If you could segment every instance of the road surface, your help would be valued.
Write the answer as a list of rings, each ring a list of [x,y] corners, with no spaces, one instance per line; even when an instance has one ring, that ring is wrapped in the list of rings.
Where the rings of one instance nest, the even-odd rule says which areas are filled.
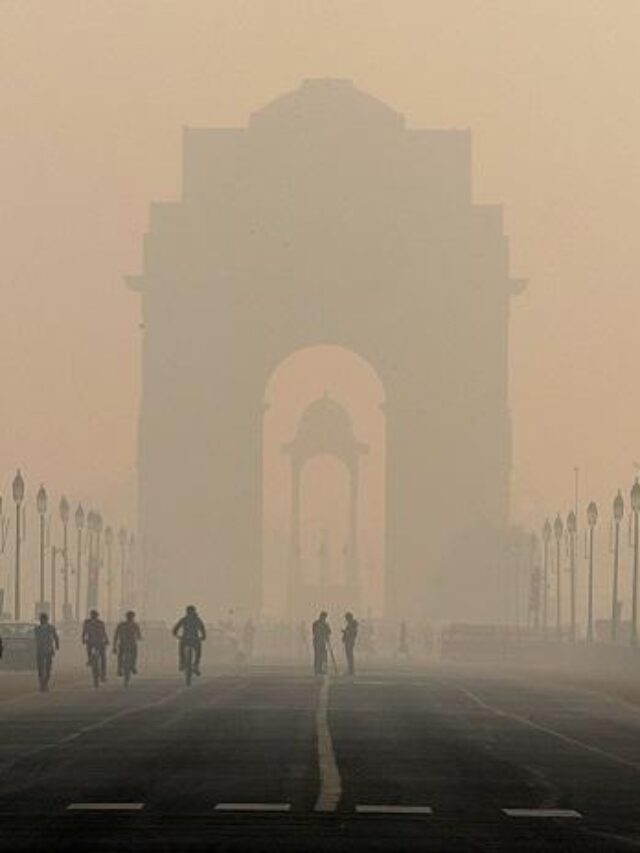
[[[608,693],[526,673],[497,674],[486,668],[370,668],[355,679],[318,680],[299,668],[263,666],[240,673],[206,673],[190,688],[184,687],[176,674],[140,675],[127,691],[115,680],[94,691],[87,671],[53,685],[51,693],[22,692],[0,693],[0,850],[268,850],[591,851],[640,849],[640,706]]]

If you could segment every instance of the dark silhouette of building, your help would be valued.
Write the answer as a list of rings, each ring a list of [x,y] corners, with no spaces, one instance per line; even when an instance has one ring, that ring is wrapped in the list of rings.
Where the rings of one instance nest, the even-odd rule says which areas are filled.
[[[260,608],[261,559],[262,427],[265,388],[275,368],[291,353],[310,344],[338,344],[364,357],[380,377],[386,394],[386,605],[392,616],[425,612],[437,586],[442,594],[451,564],[472,576],[468,550],[485,529],[500,530],[507,524],[511,443],[507,387],[508,318],[511,295],[521,287],[510,276],[501,207],[473,204],[471,192],[471,139],[469,131],[407,129],[402,115],[343,80],[310,80],[252,115],[248,128],[184,129],[183,196],[179,201],[152,205],[142,273],[127,280],[142,295],[144,338],[139,444],[140,527],[147,566],[146,587],[150,612],[167,609],[170,595],[199,602],[217,612],[233,605],[253,614]]]

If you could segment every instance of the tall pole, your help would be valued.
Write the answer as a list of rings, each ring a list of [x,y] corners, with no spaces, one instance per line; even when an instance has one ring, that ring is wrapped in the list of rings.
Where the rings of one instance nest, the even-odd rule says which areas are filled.
[[[113,531],[111,527],[107,526],[105,530],[105,543],[107,554],[107,622],[111,624],[112,618],[112,587],[113,583],[112,572],[112,557]]]
[[[125,529],[121,528],[119,532],[120,558],[121,558],[120,587],[120,606],[121,612],[123,615],[126,607],[126,554],[127,534]]]
[[[77,621],[80,621],[81,582],[82,568],[82,528],[77,528],[77,543],[76,566],[76,577],[75,600],[75,616]]]
[[[56,560],[58,549],[52,545],[51,548],[51,559],[50,563],[51,569],[51,609],[50,620],[52,624],[55,623],[56,617]]]
[[[43,606],[45,601],[45,517],[41,512],[40,517],[40,606]]]
[[[557,583],[556,608],[556,632],[558,640],[561,640],[562,634],[561,609],[561,544],[560,539],[557,539],[557,550],[556,561]]]
[[[25,485],[19,468],[13,480],[12,486],[13,498],[16,505],[16,535],[15,558],[14,601],[14,618],[16,622],[20,621],[21,613],[20,557],[21,541],[22,536],[21,523],[21,505],[24,498]]]
[[[77,533],[76,577],[75,598],[75,616],[77,621],[80,622],[81,583],[82,575],[82,535],[85,519],[83,507],[79,503],[75,515],[75,521]]]
[[[589,536],[589,569],[588,592],[588,617],[587,638],[587,642],[590,643],[593,641],[593,556],[594,534],[594,527],[590,525]]]
[[[554,524],[554,532],[556,540],[556,578],[557,582],[556,587],[556,635],[559,642],[562,638],[562,621],[561,616],[562,612],[561,603],[562,605],[561,592],[561,544],[563,532],[563,524],[559,514],[557,514]]]
[[[624,516],[624,502],[621,491],[619,490],[613,502],[613,513],[615,525],[613,577],[612,602],[611,637],[611,642],[615,644],[617,640],[618,625],[620,610],[618,598],[619,574],[619,554],[620,532],[620,524]]]
[[[570,511],[567,520],[567,529],[569,536],[570,577],[570,607],[571,629],[571,642],[575,644],[577,635],[576,624],[576,556],[575,552],[577,525],[577,519],[574,511]]]
[[[619,564],[619,543],[620,521],[616,519],[615,524],[613,581],[612,602],[611,639],[612,643],[616,643],[617,639],[618,615],[618,586]]]
[[[14,602],[14,618],[16,622],[20,621],[21,614],[20,587],[20,570],[21,524],[21,508],[19,503],[16,503],[16,535],[15,558],[15,579]]]
[[[68,525],[66,522],[63,526],[63,578],[64,582],[63,591],[64,598],[63,605],[63,617],[64,621],[70,621],[69,584],[69,570],[68,547]]]
[[[587,643],[592,643],[594,638],[593,625],[593,587],[594,555],[594,531],[598,516],[597,505],[592,501],[587,508],[587,518],[589,529],[589,567],[588,590],[588,611],[587,634]]]
[[[638,642],[637,619],[638,587],[638,564],[639,534],[638,509],[634,509],[634,554],[633,575],[632,598],[631,635],[631,646],[637,646]]]
[[[543,579],[542,602],[542,621],[543,633],[546,639],[548,627],[548,591],[549,557],[549,545],[551,534],[551,526],[547,518],[543,527],[543,541],[544,545],[543,552]]]

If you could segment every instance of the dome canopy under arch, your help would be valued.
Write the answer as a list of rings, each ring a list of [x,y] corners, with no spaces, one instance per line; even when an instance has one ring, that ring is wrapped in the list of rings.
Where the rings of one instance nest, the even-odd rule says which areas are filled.
[[[322,398],[313,401],[302,411],[294,439],[283,447],[283,451],[291,456],[293,461],[301,463],[321,454],[331,454],[336,456],[349,466],[354,465],[358,456],[368,452],[368,446],[357,440],[349,414],[342,405],[325,393]]]

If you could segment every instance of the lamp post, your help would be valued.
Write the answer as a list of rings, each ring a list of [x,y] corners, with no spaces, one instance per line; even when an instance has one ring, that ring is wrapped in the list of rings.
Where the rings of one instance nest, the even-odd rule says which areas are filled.
[[[587,509],[587,520],[589,528],[589,568],[588,591],[588,611],[587,634],[587,643],[593,642],[593,586],[594,552],[594,532],[598,517],[598,512],[596,504],[592,500]]]
[[[16,532],[15,565],[14,610],[14,619],[16,622],[20,621],[21,613],[21,606],[20,595],[21,591],[20,582],[20,557],[21,535],[21,507],[24,497],[25,487],[24,480],[19,469],[18,469],[13,481],[12,486],[13,499],[16,505]]]
[[[120,590],[121,599],[120,600],[120,605],[122,613],[124,613],[127,603],[126,588],[126,549],[128,538],[126,529],[121,527],[118,535],[118,539],[120,547],[121,567]]]
[[[619,554],[619,546],[620,524],[624,515],[624,502],[620,489],[613,502],[613,511],[615,527],[614,540],[613,590],[612,591],[612,610],[611,633],[611,642],[616,644],[620,609],[618,599]]]
[[[575,551],[577,528],[577,517],[575,511],[573,510],[569,512],[567,519],[567,531],[569,535],[570,578],[571,584],[570,594],[571,626],[571,640],[574,644],[576,640],[576,566]]]
[[[112,619],[112,549],[114,537],[113,530],[109,524],[104,531],[107,557],[107,622],[110,623]]]
[[[129,536],[128,549],[129,547],[128,572],[128,605],[133,607],[135,595],[135,571],[136,561],[135,556],[136,540],[132,531]]]
[[[40,485],[36,498],[36,504],[40,522],[40,595],[39,602],[36,606],[36,617],[41,610],[45,610],[45,519],[47,508],[47,494],[43,485]]]
[[[631,627],[630,640],[632,646],[636,646],[638,642],[637,620],[638,588],[638,564],[639,530],[638,515],[640,511],[640,484],[637,477],[631,491],[631,505],[634,517],[634,556],[633,567],[632,600]]]
[[[557,514],[553,528],[556,541],[556,572],[557,576],[556,595],[556,631],[558,642],[562,637],[561,604],[561,544],[563,532],[563,523],[559,514]]]
[[[69,599],[69,569],[68,546],[68,527],[70,512],[70,506],[64,494],[59,502],[59,513],[63,528],[63,546],[62,550],[63,560],[63,622],[69,622],[72,618],[72,614]]]
[[[75,523],[77,535],[76,579],[75,598],[75,615],[76,621],[80,622],[81,579],[82,559],[82,536],[85,520],[85,516],[83,508],[79,503],[75,513]]]
[[[94,560],[95,511],[89,510],[87,514],[87,567],[86,600],[86,609],[88,613],[95,605],[94,594],[93,590],[94,584],[94,572],[95,574]]]
[[[543,585],[542,608],[542,620],[543,632],[546,638],[548,623],[548,575],[549,553],[549,545],[552,533],[551,525],[547,517],[543,526],[542,535],[544,548],[543,549]]]
[[[54,625],[56,618],[56,559],[60,549],[52,545],[51,548],[50,562],[51,580],[50,622]]]

